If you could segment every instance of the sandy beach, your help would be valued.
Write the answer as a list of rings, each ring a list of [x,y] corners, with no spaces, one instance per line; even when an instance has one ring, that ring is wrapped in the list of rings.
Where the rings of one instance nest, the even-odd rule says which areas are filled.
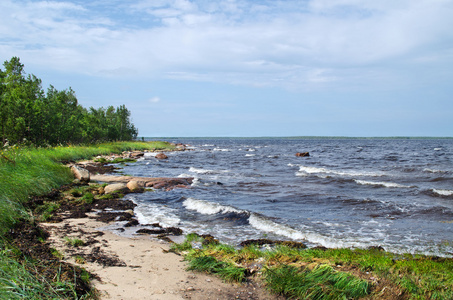
[[[80,218],[76,219],[65,219],[59,223],[41,223],[51,234],[49,239],[51,246],[56,249],[64,256],[64,260],[84,268],[98,277],[92,282],[99,293],[100,299],[279,299],[275,296],[271,295],[262,287],[255,283],[235,284],[226,283],[216,277],[197,272],[186,271],[186,264],[181,256],[168,251],[170,247],[167,242],[157,240],[147,236],[141,236],[130,238],[121,236],[109,231],[98,231],[107,224],[89,218]],[[75,247],[68,244],[67,239],[81,239],[86,245]]]

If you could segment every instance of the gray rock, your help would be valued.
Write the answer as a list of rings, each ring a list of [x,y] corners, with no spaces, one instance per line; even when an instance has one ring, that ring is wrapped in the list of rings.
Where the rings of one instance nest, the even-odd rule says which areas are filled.
[[[79,166],[75,165],[74,164],[71,168],[71,172],[73,173],[74,177],[82,182],[89,182],[90,180],[90,175],[89,171]]]

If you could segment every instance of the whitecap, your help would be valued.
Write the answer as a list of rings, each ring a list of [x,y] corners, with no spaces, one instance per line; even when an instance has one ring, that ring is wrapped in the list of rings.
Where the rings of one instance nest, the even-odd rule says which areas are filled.
[[[355,247],[365,247],[366,245],[360,242],[349,242],[343,241],[326,236],[320,234],[307,231],[303,232],[282,224],[277,223],[257,214],[252,213],[249,220],[250,225],[255,228],[262,231],[279,235],[295,240],[303,240],[326,247],[330,248]]]
[[[230,152],[229,151],[231,150],[227,149],[219,148],[214,148],[213,151]]]
[[[306,166],[300,166],[297,175],[300,176],[304,173],[309,174],[316,174],[323,173],[336,175],[345,176],[368,176],[375,177],[382,176],[385,174],[381,172],[373,172],[351,171],[340,171],[323,168]]]
[[[181,220],[177,215],[174,210],[168,207],[164,206],[159,206],[140,203],[135,207],[134,212],[140,224],[147,224],[158,223],[165,227],[174,227],[178,226]]]
[[[183,206],[190,210],[194,210],[202,214],[209,215],[220,213],[225,214],[223,213],[228,213],[232,212],[237,213],[247,213],[246,211],[240,210],[230,206],[225,206],[218,203],[201,200],[193,198],[188,198],[183,202]]]
[[[189,173],[190,172],[198,174],[212,174],[227,173],[231,171],[227,170],[215,170],[203,169],[192,167],[190,167],[189,169]]]
[[[246,154],[245,157],[251,157],[256,156],[256,154]]]
[[[440,195],[445,196],[449,196],[453,195],[453,190],[439,189],[432,189],[433,192]]]
[[[363,185],[381,186],[391,188],[410,188],[411,186],[404,185],[396,183],[388,182],[377,182],[361,180],[353,180],[357,183]]]
[[[432,173],[447,173],[447,171],[440,170],[434,169],[433,169],[426,168],[422,170],[425,172]]]

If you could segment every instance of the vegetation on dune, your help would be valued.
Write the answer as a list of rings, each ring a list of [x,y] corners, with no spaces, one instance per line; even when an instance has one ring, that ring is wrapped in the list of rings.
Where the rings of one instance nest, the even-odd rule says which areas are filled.
[[[189,264],[189,269],[216,274],[228,281],[245,281],[247,277],[258,274],[271,292],[293,299],[453,299],[453,259],[404,254],[404,255],[385,252],[378,249],[308,249],[294,248],[284,245],[278,245],[272,248],[261,248],[252,244],[239,249],[226,245],[210,242],[195,234],[189,234],[183,243],[172,245],[172,251],[182,253]]]

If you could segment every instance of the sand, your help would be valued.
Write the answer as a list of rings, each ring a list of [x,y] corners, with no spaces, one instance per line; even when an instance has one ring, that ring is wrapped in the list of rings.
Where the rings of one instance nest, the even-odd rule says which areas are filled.
[[[51,246],[59,251],[67,262],[79,265],[98,277],[91,282],[99,292],[100,299],[278,299],[256,283],[242,284],[234,284],[226,283],[214,276],[198,272],[185,271],[187,266],[182,256],[168,251],[170,247],[167,242],[157,240],[148,236],[128,237],[121,236],[107,230],[100,231],[106,224],[90,218],[82,218],[78,219],[66,219],[59,223],[41,223],[51,234],[49,239]],[[77,247],[69,245],[64,238],[83,240],[86,245]]]

